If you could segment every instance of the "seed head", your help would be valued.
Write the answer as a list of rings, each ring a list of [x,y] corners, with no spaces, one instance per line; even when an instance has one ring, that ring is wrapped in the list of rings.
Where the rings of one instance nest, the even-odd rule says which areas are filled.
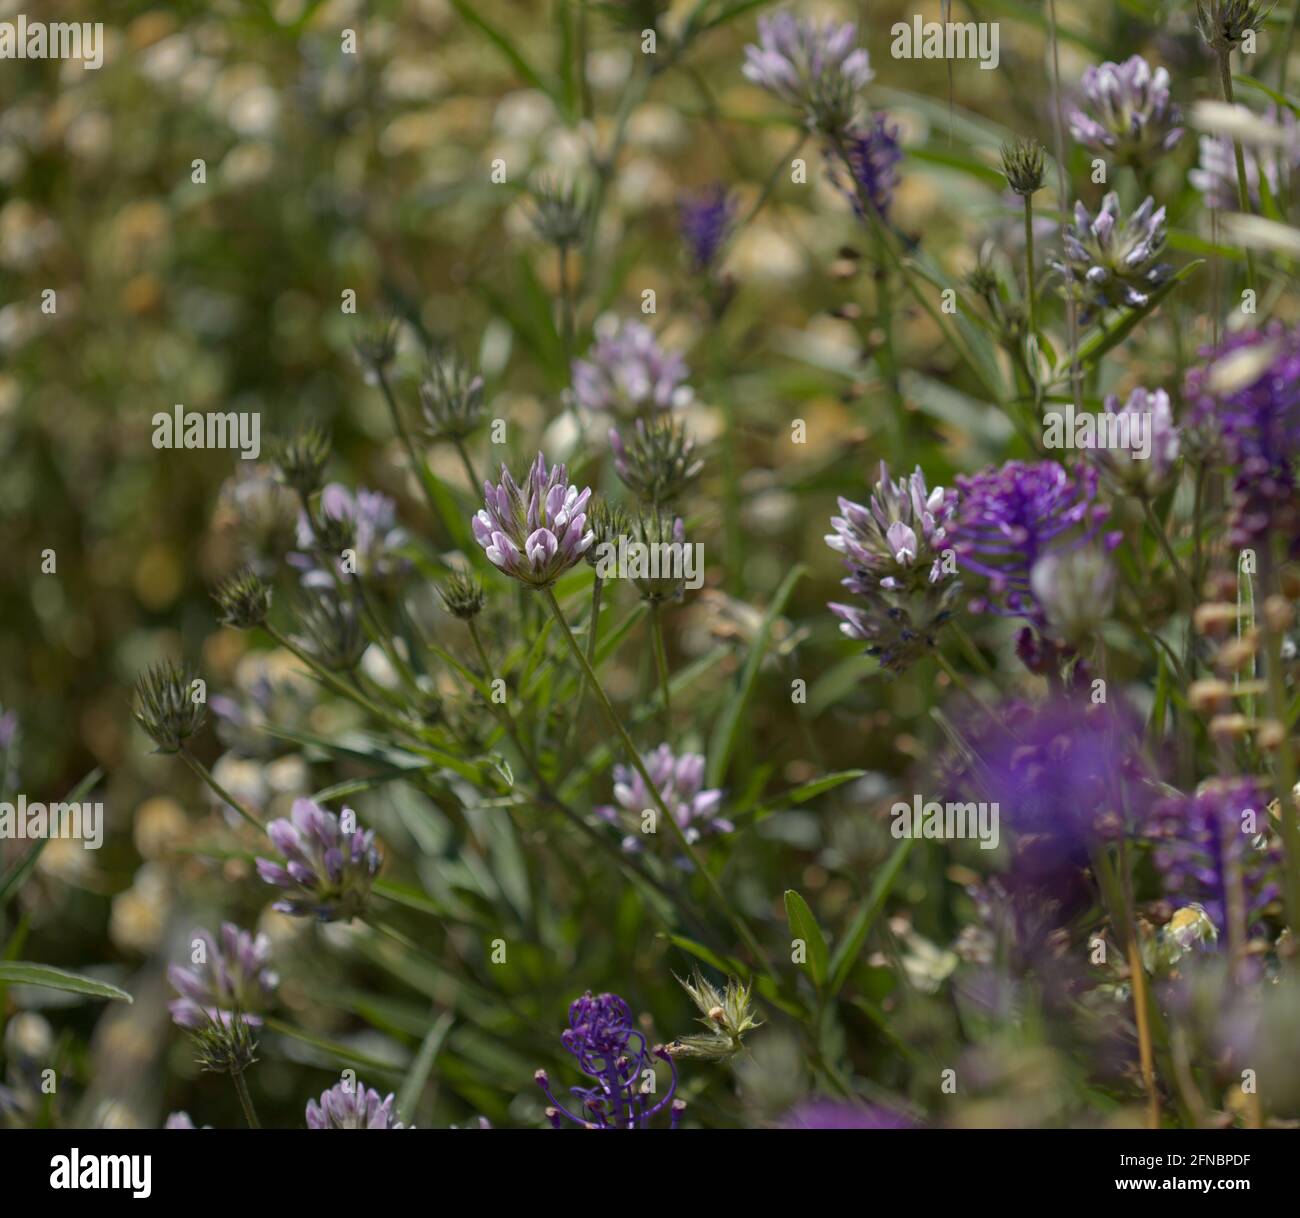
[[[308,424],[290,436],[277,441],[272,448],[272,459],[280,480],[305,500],[322,486],[324,473],[330,454],[330,440],[325,431],[315,424]]]
[[[218,585],[213,596],[219,607],[223,624],[231,625],[237,629],[250,629],[264,624],[269,611],[272,598],[272,588],[250,568],[244,567]]]
[[[481,375],[473,373],[468,364],[454,352],[440,356],[430,355],[426,376],[418,388],[421,408],[427,431],[433,439],[461,440],[473,433],[482,421],[484,413],[483,393],[484,381]]]
[[[626,486],[644,503],[651,506],[672,504],[681,496],[703,469],[704,461],[695,455],[695,444],[683,426],[671,418],[659,417],[648,423],[641,419],[636,420],[634,431],[626,444],[616,429],[610,428],[609,437],[617,473]]]
[[[1044,149],[1038,142],[1030,139],[1018,139],[1011,143],[1003,144],[1001,148],[1002,169],[1010,187],[1017,194],[1028,197],[1043,187],[1044,175]]]
[[[439,595],[447,611],[459,618],[467,621],[472,619],[480,613],[485,603],[485,594],[481,582],[471,574],[456,572],[447,578],[438,588]]]
[[[170,661],[164,661],[146,670],[136,681],[134,718],[158,746],[156,752],[176,753],[185,741],[199,730],[205,718],[205,703],[193,700],[192,687],[195,677],[182,670]]]

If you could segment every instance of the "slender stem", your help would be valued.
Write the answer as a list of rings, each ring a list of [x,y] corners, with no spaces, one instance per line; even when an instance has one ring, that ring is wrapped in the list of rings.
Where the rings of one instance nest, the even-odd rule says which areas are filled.
[[[587,656],[588,664],[594,671],[597,646],[598,625],[604,582],[597,573],[594,578],[587,638]],[[579,728],[587,692],[587,685],[585,674],[580,674],[577,703],[566,737],[566,754],[571,745],[574,735]]]
[[[1139,1040],[1139,1060],[1144,1084],[1147,1094],[1147,1123],[1149,1128],[1158,1129],[1160,1124],[1160,1110],[1159,1099],[1155,1084],[1154,1069],[1146,977],[1141,960],[1136,937],[1130,934],[1128,945],[1128,959],[1132,984],[1133,999]]]
[[[231,1078],[238,1096],[246,1120],[250,1129],[259,1130],[260,1124],[251,1097],[241,1071],[232,1073]]]
[[[1300,0],[1294,0],[1289,18],[1286,32],[1280,54],[1277,89],[1278,93],[1285,95],[1290,56],[1298,21],[1300,17]]]
[[[462,437],[456,436],[454,440],[454,445],[459,455],[468,479],[471,491],[477,493],[483,484],[477,478]]]
[[[1234,105],[1231,62],[1231,47],[1224,38],[1219,17],[1219,5],[1215,4],[1215,48],[1219,69],[1221,85],[1225,101],[1230,105]],[[1252,210],[1250,202],[1243,148],[1240,138],[1235,133],[1232,137],[1237,181],[1239,206],[1243,215],[1250,215]],[[1254,292],[1255,286],[1255,268],[1253,250],[1247,245],[1244,249],[1246,263],[1247,287]]]
[[[391,415],[395,430],[405,449],[434,519],[440,520],[452,532],[449,523],[444,517],[435,498],[431,484],[432,476],[425,461],[420,457],[409,430],[406,425],[385,371],[378,367],[376,374],[382,393]]]
[[[1032,195],[1024,194],[1025,249],[1026,263],[1026,280],[1025,287],[1030,335],[1037,339],[1036,287],[1034,251],[1033,212]]]
[[[428,738],[415,724],[406,721],[396,714],[386,710],[357,689],[352,688],[276,628],[265,623],[264,628],[273,639],[311,669],[318,678],[334,692],[353,702],[406,736],[427,742]]]
[[[1273,626],[1269,603],[1272,597],[1266,597],[1263,613],[1259,615],[1267,666],[1267,700],[1270,718],[1284,729],[1274,769],[1275,787],[1279,800],[1279,813],[1285,858],[1284,891],[1287,919],[1294,935],[1300,925],[1300,827],[1297,823],[1297,811],[1294,792],[1296,775],[1292,729],[1286,706],[1286,697],[1283,683],[1282,636]],[[1270,563],[1269,584],[1276,590],[1276,561]]]
[[[1054,118],[1054,148],[1058,171],[1057,206],[1061,214],[1061,232],[1063,238],[1068,226],[1069,206],[1069,182],[1067,177],[1064,132],[1064,110],[1060,78],[1060,63],[1055,0],[1049,0],[1049,22],[1052,57],[1052,77],[1053,83],[1052,110]],[[1078,327],[1077,302],[1073,274],[1068,272],[1066,279],[1066,316],[1070,354],[1069,375],[1076,412],[1083,412],[1083,398],[1078,359]]]
[[[1186,605],[1189,613],[1195,602],[1196,593],[1189,578],[1173,549],[1166,531],[1155,514],[1148,497],[1141,496],[1141,502],[1149,526],[1155,535],[1163,553],[1170,563],[1179,586],[1180,594],[1186,598]]]
[[[203,780],[218,796],[222,800],[233,808],[245,820],[260,832],[264,832],[265,828],[261,821],[249,811],[218,782],[207,768],[192,755],[186,747],[182,746],[177,753],[191,770]]]
[[[657,602],[651,602],[650,608],[653,645],[661,692],[665,742],[671,740],[671,705],[668,666],[663,638],[661,607]]]
[[[591,825],[556,795],[545,777],[535,753],[524,743],[513,715],[507,707],[491,703],[491,707],[535,779],[542,802],[550,805],[594,841],[621,866],[630,871],[670,900],[677,896],[659,881],[632,856],[621,850],[604,834]],[[490,683],[493,671],[475,623],[470,619],[468,626],[486,680]]]
[[[569,627],[552,589],[548,587],[543,592],[550,610],[577,663],[584,673],[611,727],[619,737],[633,767],[641,778],[662,819],[671,827],[688,859],[705,879],[714,898],[754,957],[773,980],[778,980],[770,961],[746,924],[732,908],[713,875],[702,863],[678,822],[666,805],[662,795],[647,769],[635,745],[604,691],[595,673],[591,668]]]

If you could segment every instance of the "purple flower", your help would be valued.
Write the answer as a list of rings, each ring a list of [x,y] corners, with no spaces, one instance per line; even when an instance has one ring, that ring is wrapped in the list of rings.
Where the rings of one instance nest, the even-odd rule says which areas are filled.
[[[1242,141],[1248,199],[1257,210],[1261,203],[1261,176],[1275,197],[1283,187],[1284,179],[1300,167],[1300,126],[1294,113],[1285,108],[1279,116],[1276,106],[1270,106],[1259,121],[1275,127],[1279,137],[1277,143]],[[1235,148],[1231,135],[1203,133],[1199,139],[1199,165],[1188,173],[1188,180],[1203,196],[1207,207],[1222,211],[1234,211],[1240,207]],[[1251,113],[1239,105],[1238,110],[1247,116]]]
[[[838,158],[829,159],[828,163],[831,180],[848,199],[859,217],[866,220],[862,199],[866,197],[874,210],[882,218],[887,215],[899,178],[896,167],[903,157],[896,127],[891,126],[884,115],[877,114],[868,128],[850,128],[843,140],[851,180],[847,183],[841,182]]]
[[[585,1128],[646,1128],[652,1118],[668,1106],[671,1110],[671,1128],[676,1128],[686,1103],[674,1099],[677,1083],[677,1067],[662,1045],[649,1049],[644,1035],[633,1028],[630,1010],[622,998],[609,992],[593,997],[590,991],[570,1004],[568,1029],[560,1035],[565,1049],[575,1057],[579,1070],[593,1080],[595,1085],[571,1087],[576,1113],[553,1097],[548,1074],[541,1069],[533,1076],[549,1101],[546,1116],[553,1128],[559,1128],[563,1118]],[[672,1079],[666,1094],[654,1104],[654,1093],[643,1090],[646,1071],[653,1070],[652,1059],[668,1062]]]
[[[367,1087],[358,1079],[351,1083],[341,1082],[321,1094],[319,1102],[311,1099],[306,1106],[306,1121],[308,1129],[401,1129],[405,1126],[394,1117],[395,1095],[391,1093],[382,1099],[376,1090]]]
[[[684,384],[689,371],[679,353],[663,351],[650,328],[636,321],[615,322],[607,318],[597,323],[596,340],[585,359],[575,359],[571,364],[572,391],[579,405],[592,411],[607,411],[628,419],[655,411],[687,406],[693,398],[692,390]]]
[[[842,515],[830,518],[834,532],[825,537],[828,546],[842,554],[850,574],[841,584],[865,600],[863,605],[829,604],[830,610],[842,619],[841,629],[848,637],[869,642],[868,653],[877,656],[885,670],[901,671],[934,646],[934,633],[951,615],[951,606],[956,593],[954,554],[949,552],[948,529],[957,508],[957,493],[938,486],[931,492],[919,467],[903,481],[893,482],[884,461],[868,507],[842,497],[838,500]]]
[[[19,723],[17,712],[12,710],[0,712],[0,749],[7,750],[13,745],[18,738],[19,730]]]
[[[1107,556],[1096,546],[1085,546],[1047,554],[1037,561],[1030,572],[1030,591],[1040,608],[1053,637],[1068,645],[1077,645],[1095,633],[1108,618],[1113,607],[1115,571]]]
[[[867,50],[856,46],[857,31],[854,23],[838,24],[829,22],[821,26],[785,11],[758,20],[759,45],[746,45],[743,72],[746,78],[802,112],[809,124],[831,132],[843,129],[853,118],[857,95],[873,78]]]
[[[1138,386],[1121,407],[1117,396],[1111,395],[1104,400],[1106,415],[1117,416],[1116,422],[1127,419],[1129,443],[1127,447],[1109,447],[1092,450],[1091,456],[1107,479],[1120,489],[1140,496],[1152,497],[1164,489],[1180,453],[1180,435],[1174,421],[1168,394],[1163,390],[1151,391]],[[1101,419],[1098,426],[1110,420]]]
[[[1202,905],[1218,931],[1223,929],[1236,876],[1240,879],[1246,923],[1254,923],[1269,904],[1277,900],[1282,859],[1279,845],[1268,835],[1270,794],[1264,784],[1254,777],[1214,778],[1201,785],[1193,795],[1178,794],[1161,800],[1150,810],[1145,833],[1157,842],[1152,857],[1162,879],[1167,896],[1179,903],[1196,902]]]
[[[706,759],[700,754],[687,753],[677,757],[665,742],[654,750],[643,755],[642,760],[664,803],[692,845],[708,834],[733,832],[733,823],[718,815],[723,796],[721,789],[702,790]],[[616,765],[613,769],[615,798],[618,806],[605,805],[594,809],[598,817],[614,825],[637,825],[638,832],[628,832],[622,843],[625,851],[636,853],[644,847],[640,826],[645,812],[654,808],[653,800],[640,774],[631,766]]]
[[[1167,280],[1171,267],[1157,261],[1166,237],[1165,208],[1155,208],[1154,198],[1148,197],[1126,221],[1121,217],[1118,195],[1113,191],[1107,194],[1094,218],[1080,201],[1074,204],[1074,224],[1063,232],[1064,260],[1053,261],[1052,266],[1065,277],[1067,291],[1074,291],[1088,311],[1120,306],[1145,307],[1153,291]]]
[[[1169,72],[1163,66],[1155,70],[1138,54],[1121,63],[1106,62],[1097,67],[1090,67],[1083,73],[1082,88],[1087,109],[1071,108],[1069,115],[1070,129],[1075,140],[1094,151],[1114,156],[1119,164],[1148,167],[1156,156],[1173,148],[1183,133],[1179,108],[1170,101]]]
[[[787,1113],[781,1122],[781,1127],[789,1129],[819,1130],[824,1129],[917,1129],[916,1122],[900,1113],[879,1105],[858,1105],[822,1098],[815,1098],[803,1102]]]
[[[1204,352],[1205,364],[1188,372],[1184,390],[1191,429],[1234,469],[1229,543],[1238,547],[1253,545],[1276,531],[1288,539],[1294,553],[1300,546],[1300,499],[1296,485],[1296,455],[1300,448],[1300,329],[1288,331],[1278,322],[1264,329],[1242,332],[1229,337],[1217,350]]]
[[[710,270],[726,242],[735,218],[736,206],[735,200],[725,185],[719,184],[695,194],[684,196],[679,202],[679,227],[692,270],[700,274]]]
[[[177,1111],[170,1114],[166,1119],[163,1129],[172,1130],[193,1130],[197,1128],[189,1114],[184,1111]]]
[[[374,843],[374,832],[358,829],[354,811],[344,807],[342,817],[326,810],[310,799],[300,798],[294,801],[290,819],[275,819],[267,825],[267,835],[284,861],[256,860],[259,877],[271,885],[286,890],[286,896],[275,902],[273,909],[296,916],[314,916],[322,921],[349,920],[364,909],[373,879],[380,869],[382,858]]]
[[[539,451],[521,489],[503,464],[500,485],[484,484],[486,506],[472,520],[473,534],[495,567],[535,589],[548,587],[579,560],[595,539],[587,524],[586,510],[592,491],[568,484],[566,466],[558,463],[548,471],[544,457]]]
[[[408,570],[410,563],[397,552],[407,541],[407,533],[395,525],[396,507],[394,500],[379,492],[358,489],[355,495],[340,483],[330,483],[322,489],[314,522],[304,513],[299,514],[297,540],[301,552],[289,556],[289,562],[304,572],[301,583],[306,587],[335,588],[335,576],[320,565],[321,550],[328,552],[336,567],[338,577],[346,583],[352,572],[370,581],[390,583]],[[345,549],[355,552],[355,563],[345,563],[341,553]]]
[[[196,930],[193,935],[195,954],[202,954],[202,959],[187,966],[171,965],[168,969],[169,981],[182,996],[168,1004],[173,1020],[178,1026],[192,1030],[203,1028],[219,1018],[224,1022],[236,1011],[251,1025],[256,1026],[262,1022],[254,1014],[268,1005],[278,984],[278,975],[269,968],[272,944],[265,934],[255,936],[226,921],[221,927],[219,940],[206,930]]]
[[[1036,563],[1052,549],[1076,545],[1093,538],[1108,509],[1096,503],[1097,471],[1081,464],[1072,474],[1053,460],[1031,463],[1012,461],[972,476],[958,476],[961,500],[951,534],[961,568],[987,578],[992,599],[981,598],[971,604],[972,611],[1041,620],[1041,611],[1031,591],[1030,576]]]

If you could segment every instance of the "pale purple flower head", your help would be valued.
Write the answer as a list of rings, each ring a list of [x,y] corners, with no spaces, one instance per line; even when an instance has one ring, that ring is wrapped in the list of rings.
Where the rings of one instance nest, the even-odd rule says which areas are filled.
[[[1150,196],[1126,220],[1121,216],[1118,193],[1107,193],[1095,217],[1077,200],[1074,207],[1074,222],[1063,234],[1064,258],[1051,264],[1066,279],[1066,291],[1073,290],[1089,312],[1110,307],[1145,307],[1152,293],[1168,280],[1171,268],[1158,260],[1166,238],[1166,208],[1157,206]]]
[[[1203,351],[1204,362],[1188,373],[1184,391],[1190,427],[1211,446],[1215,456],[1231,465],[1233,477],[1229,541],[1234,546],[1252,546],[1276,532],[1288,540],[1293,554],[1300,550],[1300,495],[1297,491],[1297,455],[1300,451],[1300,329],[1288,330],[1278,322],[1260,330],[1249,330],[1231,336],[1216,350]]]
[[[834,532],[824,538],[829,546],[844,556],[844,565],[850,573],[841,584],[864,600],[861,605],[829,604],[831,611],[842,619],[841,629],[848,637],[868,642],[868,653],[877,656],[886,671],[901,671],[934,646],[934,633],[949,618],[957,587],[948,534],[957,506],[957,493],[940,487],[929,490],[920,467],[901,481],[893,481],[884,461],[867,507],[842,497],[838,500],[842,515],[830,518]]]
[[[306,1122],[309,1129],[400,1129],[404,1126],[395,1117],[394,1110],[396,1099],[394,1093],[382,1098],[375,1089],[367,1087],[358,1079],[351,1083],[341,1082],[321,1094],[319,1102],[311,1099],[306,1106]]]
[[[843,166],[838,157],[830,159],[828,163],[831,180],[850,202],[860,218],[866,219],[862,198],[863,194],[879,216],[886,217],[900,178],[896,167],[903,157],[896,127],[892,126],[884,115],[876,114],[869,126],[851,128],[845,133],[844,144],[851,180],[844,182],[841,175]]]
[[[181,997],[168,1004],[173,1020],[180,1027],[199,1030],[219,1018],[225,1020],[236,1010],[251,1026],[261,1024],[255,1013],[269,1006],[279,977],[270,967],[271,943],[265,934],[253,935],[226,921],[222,924],[219,937],[203,929],[193,932],[196,954],[201,943],[203,959],[185,966],[169,965],[168,978]]]
[[[842,1101],[814,1097],[801,1103],[787,1113],[781,1121],[781,1128],[809,1130],[842,1129],[867,1129],[876,1130],[917,1128],[916,1122],[896,1111],[880,1105],[853,1104]]]
[[[578,404],[592,411],[606,411],[626,419],[689,405],[694,392],[684,383],[689,372],[680,354],[663,350],[650,327],[636,321],[615,322],[604,318],[596,327],[596,340],[584,359],[575,359],[571,366],[572,390]]]
[[[184,1111],[177,1111],[168,1115],[163,1128],[169,1130],[193,1130],[197,1128],[189,1114]]]
[[[1119,164],[1147,167],[1159,155],[1172,149],[1183,134],[1180,109],[1170,100],[1170,73],[1163,67],[1153,70],[1145,59],[1135,54],[1123,63],[1105,62],[1087,69],[1081,82],[1086,109],[1072,108],[1069,114],[1070,129],[1075,140],[1094,151],[1114,157]]]
[[[692,270],[698,273],[706,272],[712,268],[726,242],[736,215],[736,200],[725,184],[718,184],[694,194],[683,196],[679,202],[679,228]]]
[[[1127,428],[1128,446],[1095,448],[1090,453],[1104,476],[1118,489],[1142,496],[1154,496],[1165,488],[1180,453],[1180,434],[1174,422],[1169,396],[1164,390],[1151,391],[1138,386],[1121,406],[1117,396],[1111,395],[1104,400],[1105,413]]]
[[[704,836],[734,831],[733,823],[719,815],[723,794],[722,789],[704,789],[705,759],[701,754],[686,753],[677,757],[665,743],[643,755],[642,760],[664,803],[692,846]],[[631,766],[616,765],[613,771],[616,806],[606,805],[594,809],[599,818],[617,826],[636,826],[623,838],[623,848],[632,854],[644,848],[640,828],[644,811],[654,808],[653,799],[639,773]]]
[[[1291,110],[1285,109],[1279,114],[1276,106],[1269,106],[1262,119],[1278,128],[1281,137],[1278,143],[1243,141],[1243,154],[1248,198],[1255,210],[1261,206],[1261,178],[1275,198],[1282,189],[1285,178],[1293,175],[1300,166],[1300,122]],[[1199,139],[1199,164],[1188,173],[1188,181],[1203,195],[1207,208],[1223,211],[1239,210],[1240,204],[1235,148],[1232,138],[1225,134],[1202,133]]]
[[[1011,461],[970,476],[959,476],[960,503],[951,534],[961,570],[982,576],[988,581],[990,596],[973,601],[971,611],[1041,620],[1041,610],[1030,587],[1030,575],[1038,561],[1051,551],[1092,540],[1108,510],[1096,502],[1098,477],[1094,467],[1080,464],[1072,473],[1054,461],[1029,462]]]
[[[810,125],[838,133],[853,120],[858,93],[874,78],[867,51],[857,45],[856,23],[819,25],[785,11],[758,19],[759,44],[745,46],[744,77],[801,111]]]
[[[19,738],[19,719],[15,710],[11,709],[7,711],[0,711],[0,750],[9,750]]]
[[[295,916],[313,916],[322,921],[349,920],[364,909],[373,879],[380,870],[382,858],[374,843],[374,833],[357,828],[355,812],[345,807],[341,816],[328,811],[308,798],[295,799],[289,819],[276,819],[267,824],[267,834],[283,861],[256,860],[257,872],[264,881],[286,892],[273,906],[276,910]]]
[[[592,492],[569,484],[566,466],[557,463],[548,472],[544,456],[539,452],[521,489],[503,464],[500,484],[484,483],[485,507],[472,519],[472,531],[491,563],[505,573],[534,588],[547,588],[580,560],[595,538],[587,523],[587,507]]]
[[[398,552],[407,540],[407,533],[396,525],[396,503],[382,493],[359,488],[354,494],[341,484],[331,483],[324,487],[319,499],[315,524],[303,513],[299,514],[297,540],[301,552],[289,556],[289,562],[304,572],[301,582],[304,586],[329,589],[336,586],[335,576],[320,565],[320,549],[334,550],[351,549],[356,553],[355,573],[367,581],[389,584],[408,570],[411,563]],[[347,582],[351,576],[341,554],[331,554],[339,579]]]
[[[1179,794],[1160,800],[1150,811],[1145,834],[1157,842],[1152,857],[1169,897],[1181,905],[1193,900],[1203,906],[1218,931],[1224,930],[1230,892],[1239,876],[1247,923],[1252,925],[1268,905],[1278,899],[1282,860],[1279,842],[1270,834],[1268,806],[1272,796],[1264,784],[1254,777],[1212,778],[1190,795]]]
[[[612,1129],[648,1128],[649,1121],[666,1107],[671,1109],[671,1128],[676,1128],[685,1104],[674,1099],[677,1083],[676,1063],[661,1045],[650,1049],[643,1034],[634,1028],[629,1007],[622,998],[610,992],[594,996],[589,991],[570,1005],[568,1029],[560,1035],[565,1049],[575,1057],[579,1069],[596,1083],[592,1086],[576,1086],[570,1089],[572,1109],[555,1099],[547,1073],[539,1069],[533,1077],[550,1102],[545,1114],[552,1127],[559,1128],[564,1119],[585,1128]],[[643,1076],[654,1060],[667,1062],[671,1071],[671,1085],[657,1103],[655,1094],[643,1092]]]

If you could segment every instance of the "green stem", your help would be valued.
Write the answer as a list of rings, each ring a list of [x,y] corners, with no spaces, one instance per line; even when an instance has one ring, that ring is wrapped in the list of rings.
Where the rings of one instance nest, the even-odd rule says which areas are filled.
[[[412,470],[416,474],[433,518],[442,522],[452,537],[457,536],[440,509],[430,484],[432,477],[426,463],[419,455],[409,430],[406,425],[386,374],[382,368],[378,368],[375,373],[385,401],[388,406],[395,430],[408,455]]]
[[[242,1072],[236,1072],[231,1074],[232,1081],[238,1096],[246,1120],[250,1129],[259,1130],[260,1126],[250,1093],[244,1080]]]
[[[1025,287],[1030,335],[1036,339],[1037,335],[1036,287],[1034,256],[1033,207],[1031,195],[1025,194],[1024,200],[1025,247],[1026,263],[1026,282]]]
[[[1223,38],[1221,29],[1217,29],[1216,15],[1216,51],[1224,100],[1230,105],[1234,104],[1231,63],[1231,48]],[[1239,208],[1243,215],[1251,215],[1251,210],[1243,148],[1239,137],[1234,134],[1232,138],[1237,180]],[[1255,289],[1255,267],[1253,250],[1247,245],[1245,249],[1247,286],[1253,293]]]
[[[542,590],[550,610],[575,660],[583,672],[608,722],[620,739],[632,765],[641,778],[661,817],[671,828],[679,840],[679,844],[697,872],[702,875],[718,905],[755,958],[774,981],[779,980],[765,953],[742,918],[734,911],[711,872],[704,866],[676,819],[667,807],[660,791],[648,772],[640,754],[578,644],[550,587]]]
[[[462,438],[458,435],[454,440],[454,445],[458,453],[467,476],[472,493],[478,493],[483,484],[477,478],[471,461]]]
[[[597,646],[597,632],[604,582],[598,573],[594,578],[587,641],[587,656],[588,664],[594,671]],[[580,723],[587,693],[587,684],[585,675],[580,674],[576,708],[566,736],[565,749],[567,754]]]
[[[1180,594],[1185,600],[1186,610],[1190,613],[1196,598],[1195,590],[1188,576],[1174,551],[1164,528],[1155,514],[1149,498],[1144,495],[1140,499],[1149,526],[1155,535],[1163,553],[1172,566],[1179,588]]]
[[[661,692],[664,727],[664,738],[666,742],[671,741],[671,710],[669,676],[666,654],[663,638],[661,607],[657,602],[651,602],[650,608],[653,645]]]
[[[187,748],[182,746],[179,751],[179,756],[195,774],[217,794],[219,798],[229,805],[246,821],[260,832],[265,832],[265,828],[261,821],[250,812],[218,782],[207,768],[191,754]]]

